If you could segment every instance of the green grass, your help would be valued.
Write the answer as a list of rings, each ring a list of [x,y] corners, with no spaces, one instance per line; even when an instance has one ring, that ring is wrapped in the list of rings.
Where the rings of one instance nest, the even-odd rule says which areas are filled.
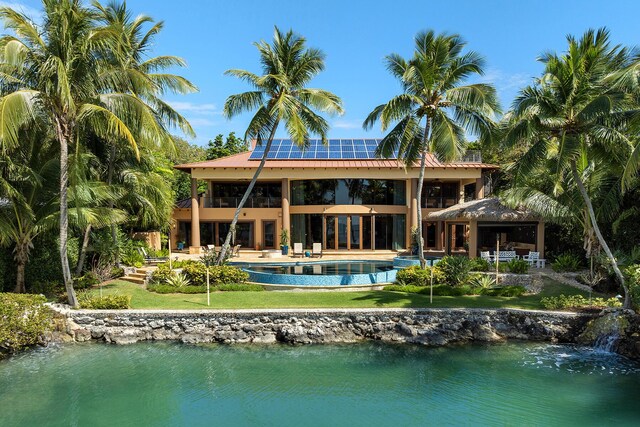
[[[131,296],[131,307],[137,309],[207,309],[294,308],[419,308],[423,307],[462,308],[506,308],[543,309],[540,303],[541,297],[578,294],[587,295],[584,291],[547,279],[543,290],[540,294],[517,297],[468,296],[450,297],[433,297],[433,304],[429,304],[429,296],[411,293],[384,291],[338,292],[317,292],[313,291],[295,292],[270,291],[266,292],[217,292],[211,294],[211,306],[206,306],[206,294],[158,294],[145,290],[142,286],[123,281],[114,281],[103,286],[103,294],[123,294]],[[91,292],[97,295],[100,290],[92,288]]]

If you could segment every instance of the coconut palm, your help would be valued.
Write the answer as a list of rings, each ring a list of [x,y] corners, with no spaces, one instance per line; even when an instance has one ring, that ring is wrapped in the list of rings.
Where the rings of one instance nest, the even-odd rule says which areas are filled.
[[[69,216],[68,207],[68,175],[69,145],[80,143],[82,134],[92,133],[106,140],[125,140],[138,156],[138,142],[164,139],[166,133],[158,116],[142,99],[116,85],[105,70],[113,66],[109,61],[111,30],[97,26],[95,10],[83,7],[79,0],[44,0],[42,24],[38,25],[21,13],[9,7],[0,7],[0,19],[15,35],[0,36],[0,142],[6,150],[20,144],[17,136],[20,129],[39,120],[52,127],[59,146],[60,169],[59,188],[60,217],[59,226],[59,251],[66,290],[70,305],[77,305],[67,254]]]
[[[257,110],[251,120],[245,133],[245,140],[255,139],[258,145],[265,145],[264,153],[256,171],[235,212],[230,228],[220,252],[217,263],[222,263],[226,256],[234,229],[241,211],[253,188],[263,168],[278,126],[283,122],[290,137],[295,144],[302,146],[307,145],[310,134],[317,134],[325,141],[329,126],[325,119],[318,114],[314,110],[331,114],[339,114],[343,112],[341,99],[332,93],[321,89],[307,88],[307,84],[319,73],[324,70],[324,54],[320,50],[306,47],[306,39],[289,31],[283,34],[276,26],[272,45],[264,41],[254,43],[259,52],[263,73],[261,77],[249,71],[237,69],[228,70],[226,74],[240,78],[250,84],[254,90],[229,96],[224,104],[224,113],[226,117],[231,118],[244,112]]]
[[[562,55],[547,52],[539,59],[545,66],[543,76],[520,92],[505,120],[504,142],[507,146],[526,145],[527,150],[515,166],[516,175],[528,176],[537,173],[539,165],[549,159],[553,160],[554,166],[551,172],[556,178],[577,188],[600,246],[606,254],[625,293],[624,307],[630,307],[631,301],[624,277],[611,251],[600,230],[595,208],[585,183],[585,175],[581,172],[580,163],[586,153],[589,158],[597,160],[599,168],[618,167],[629,158],[633,145],[628,135],[629,118],[633,116],[635,105],[633,99],[612,80],[612,76],[630,65],[632,58],[628,50],[619,46],[610,46],[609,34],[606,29],[588,30],[579,40],[569,35],[567,52]]]
[[[421,202],[426,158],[432,154],[445,161],[451,161],[461,156],[465,149],[465,132],[475,133],[484,138],[490,135],[494,125],[493,119],[499,108],[495,90],[491,85],[479,83],[463,85],[464,81],[471,76],[483,74],[484,60],[474,51],[462,52],[467,43],[457,34],[435,34],[432,30],[416,34],[414,56],[407,60],[396,54],[386,56],[387,69],[401,83],[403,92],[375,108],[362,124],[365,129],[370,129],[379,120],[383,132],[395,124],[378,146],[377,155],[383,157],[392,157],[396,151],[399,159],[408,167],[413,167],[419,159],[420,169],[418,180],[417,199]],[[423,268],[426,264],[423,251],[423,239],[418,239],[420,262]],[[420,207],[417,212],[419,230],[422,237],[422,213]]]

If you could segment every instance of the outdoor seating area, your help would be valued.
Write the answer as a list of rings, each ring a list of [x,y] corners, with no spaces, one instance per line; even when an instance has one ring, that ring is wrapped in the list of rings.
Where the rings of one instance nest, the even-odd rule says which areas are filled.
[[[496,251],[481,251],[480,254],[481,258],[485,259],[491,263],[495,263],[497,258],[497,262],[508,262],[514,259],[521,259],[528,262],[531,267],[540,268],[545,268],[546,264],[546,260],[541,258],[539,252],[531,251],[526,255],[520,256],[516,254],[516,251],[498,251],[496,256]]]

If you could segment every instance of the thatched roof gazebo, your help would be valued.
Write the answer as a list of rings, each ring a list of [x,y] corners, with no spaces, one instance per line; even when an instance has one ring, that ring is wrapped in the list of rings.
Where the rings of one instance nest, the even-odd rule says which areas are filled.
[[[428,213],[427,218],[437,220],[459,220],[496,221],[539,221],[541,217],[524,208],[513,209],[503,205],[497,197],[491,198],[473,200],[468,202],[460,203],[445,209]]]

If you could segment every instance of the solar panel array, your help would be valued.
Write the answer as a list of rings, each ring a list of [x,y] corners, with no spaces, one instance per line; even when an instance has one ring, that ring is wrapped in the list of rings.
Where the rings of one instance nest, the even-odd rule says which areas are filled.
[[[274,139],[267,157],[270,160],[302,160],[325,159],[337,160],[346,159],[376,159],[375,152],[380,141],[379,139],[330,139],[327,144],[323,144],[322,140],[316,139],[309,140],[309,146],[301,148],[295,144],[289,139]],[[248,160],[261,160],[264,154],[265,145],[255,147]],[[397,158],[396,152],[391,158]]]

